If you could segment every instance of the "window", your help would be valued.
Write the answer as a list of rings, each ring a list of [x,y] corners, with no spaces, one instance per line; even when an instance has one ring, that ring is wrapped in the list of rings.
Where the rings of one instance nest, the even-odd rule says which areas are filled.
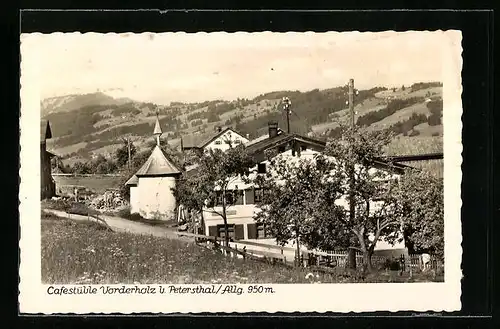
[[[258,166],[257,170],[259,174],[260,173],[261,174],[266,173],[266,164],[264,163],[259,163]]]
[[[245,192],[245,204],[247,205],[254,204],[254,197],[255,199],[254,190],[252,189],[246,189]]]
[[[216,201],[215,206],[222,206],[222,191],[217,191],[216,194]]]
[[[261,239],[266,238],[266,235],[264,223],[257,223],[256,226],[257,235],[257,239]]]
[[[243,205],[243,190],[234,190],[233,193],[233,201],[235,205]]]
[[[220,140],[216,140],[215,143],[217,145],[221,145],[221,141]]]
[[[233,142],[235,142],[235,144],[241,144],[241,140],[237,139]]]
[[[231,241],[235,239],[235,228],[234,224],[228,224],[228,229],[227,233]],[[217,236],[223,239],[225,238],[226,234],[224,225],[217,225]]]
[[[254,188],[254,202],[257,203],[262,202],[263,192],[264,191],[260,188],[256,188],[255,190]]]

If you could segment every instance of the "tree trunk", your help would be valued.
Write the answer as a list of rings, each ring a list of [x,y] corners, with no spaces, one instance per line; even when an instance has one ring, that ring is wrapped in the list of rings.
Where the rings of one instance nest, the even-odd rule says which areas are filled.
[[[206,233],[205,230],[205,222],[203,213],[203,209],[201,209],[200,212],[200,226],[202,229],[202,234],[204,235]]]
[[[349,248],[348,251],[348,257],[347,266],[350,270],[351,269],[355,270],[357,265],[356,264],[356,253],[355,249],[351,248]]]
[[[295,227],[296,239],[296,263],[299,268],[301,265],[300,252],[299,235],[299,230],[297,225],[297,223]]]
[[[225,236],[225,246],[228,247],[229,245],[228,225],[227,221],[226,206],[226,192],[224,188],[222,191],[222,215],[224,224]]]
[[[371,272],[372,272],[373,268],[372,263],[372,258],[373,252],[370,247],[369,249],[363,252],[363,258],[364,262],[363,266],[366,271]]]

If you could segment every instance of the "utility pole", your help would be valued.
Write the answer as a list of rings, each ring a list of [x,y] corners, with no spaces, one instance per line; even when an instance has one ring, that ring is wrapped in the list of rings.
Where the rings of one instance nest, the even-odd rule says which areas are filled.
[[[354,79],[349,79],[349,91],[348,95],[349,97],[348,104],[349,102],[350,125],[349,144],[350,155],[349,160],[350,164],[349,171],[349,218],[351,223],[355,220],[355,197],[354,193],[355,181],[354,171],[355,173],[353,148],[354,138],[355,119],[354,116]],[[351,269],[356,269],[356,253],[354,249],[350,248],[348,252],[348,264]]]
[[[349,106],[351,129],[354,130],[355,122],[354,103],[354,79],[350,79],[349,82]]]
[[[130,137],[127,137],[127,141],[128,153],[128,168],[130,171],[131,167],[131,152]]]
[[[288,97],[284,97],[283,100],[283,106],[286,113],[287,125],[287,133],[290,133],[290,116],[291,112],[290,110],[291,102],[289,98]]]

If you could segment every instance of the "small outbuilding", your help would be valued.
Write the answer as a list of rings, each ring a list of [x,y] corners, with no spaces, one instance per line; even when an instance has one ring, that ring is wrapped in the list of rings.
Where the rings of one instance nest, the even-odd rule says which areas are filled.
[[[48,120],[41,120],[40,131],[40,158],[41,172],[40,170],[41,178],[41,199],[47,199],[55,196],[56,187],[51,172],[51,159],[55,155],[47,151],[46,140],[52,138],[52,133],[49,122]]]
[[[147,219],[163,220],[165,221],[175,219],[176,205],[176,201],[172,189],[175,188],[177,180],[182,173],[172,162],[161,148],[160,143],[160,137],[162,133],[158,117],[157,118],[153,134],[156,138],[156,144],[147,160],[141,167],[125,184],[130,187],[130,210],[132,214],[137,213]]]

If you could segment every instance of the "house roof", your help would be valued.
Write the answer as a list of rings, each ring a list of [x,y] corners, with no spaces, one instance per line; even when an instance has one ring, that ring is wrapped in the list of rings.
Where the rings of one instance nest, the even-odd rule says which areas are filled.
[[[241,137],[243,137],[243,135],[239,133],[230,127],[225,128],[220,131],[212,132],[206,134],[199,135],[193,134],[191,135],[183,136],[183,149],[198,148],[203,148],[209,144],[217,138],[222,135],[228,131],[231,131],[237,134]]]
[[[410,162],[415,161],[434,160],[438,160],[443,159],[443,153],[441,152],[435,152],[437,153],[432,153],[413,155],[401,155],[389,156],[385,157],[385,159],[396,162]]]
[[[158,145],[156,145],[151,154],[141,168],[134,174],[138,177],[153,176],[166,176],[177,175],[181,173],[181,172],[168,158]]]
[[[137,176],[135,174],[124,184],[127,185],[135,186],[137,185],[139,180]]]
[[[247,147],[251,145],[255,144],[264,140],[268,139],[269,137],[268,133],[266,133],[252,140],[251,140],[244,145],[247,146]],[[277,132],[279,136],[281,134],[285,132],[280,128],[278,127]]]
[[[261,160],[262,158],[262,154],[267,150],[289,144],[292,140],[302,144],[310,145],[313,149],[322,150],[326,147],[326,142],[316,139],[296,134],[288,134],[284,132],[275,137],[263,139],[251,145],[247,145],[246,149],[248,153]],[[405,169],[411,167],[397,162],[391,159],[377,158],[372,161],[375,166],[394,169],[399,172],[401,172]]]
[[[52,138],[52,134],[49,122],[48,120],[41,120],[40,129],[40,138],[41,142],[45,142],[46,139],[48,139]]]
[[[246,149],[248,153],[253,154],[263,152],[268,149],[281,146],[286,144],[293,140],[323,149],[326,145],[325,141],[318,140],[300,135],[296,134],[288,134],[283,132],[275,137],[263,139],[251,145],[247,144]]]

